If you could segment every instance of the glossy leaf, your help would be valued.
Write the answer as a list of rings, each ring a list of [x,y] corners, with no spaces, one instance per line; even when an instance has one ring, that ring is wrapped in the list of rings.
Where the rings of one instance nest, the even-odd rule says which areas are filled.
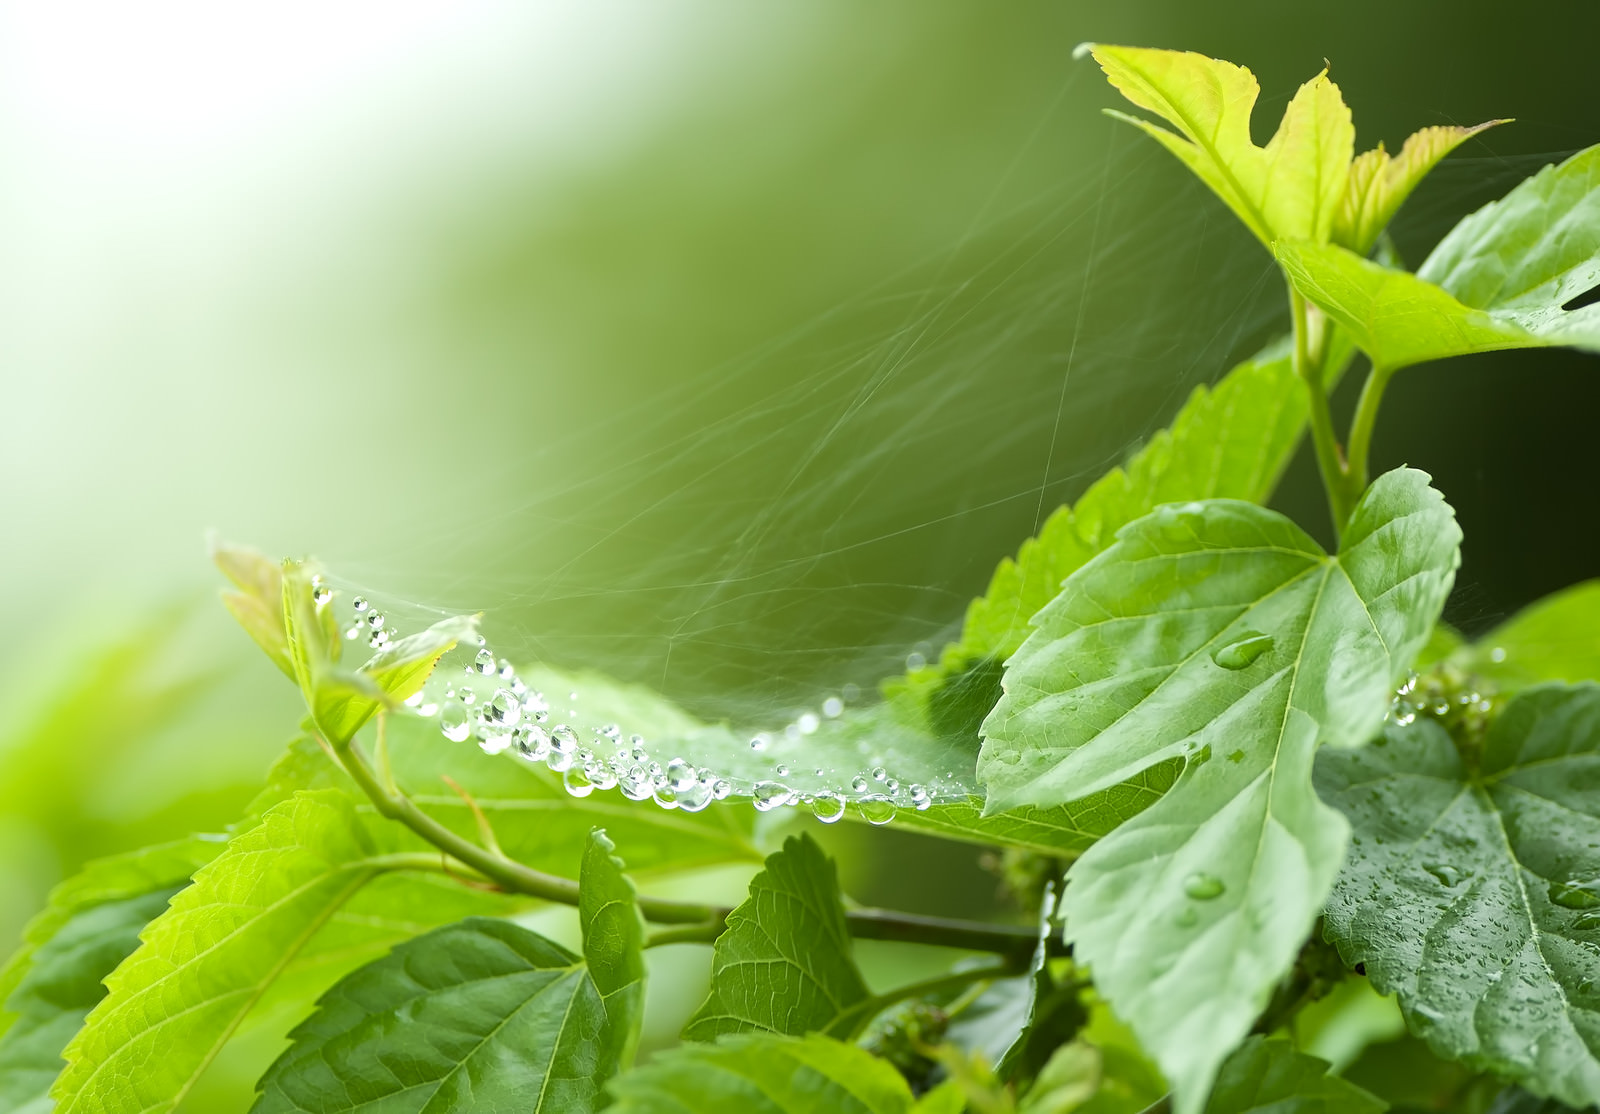
[[[258,824],[235,838],[145,930],[140,948],[107,979],[108,992],[65,1052],[68,1065],[52,1090],[62,1114],[166,1111],[176,1106],[232,1032],[309,939],[356,892],[382,870],[347,799],[335,790],[301,794],[269,811]]]
[[[592,838],[581,881],[582,957],[512,923],[475,917],[399,945],[389,955],[349,975],[323,997],[315,1013],[291,1034],[293,1044],[262,1079],[255,1114],[407,1111],[424,1114],[473,1109],[584,1113],[600,1108],[604,1082],[630,1061],[642,1012],[642,928],[631,890],[602,833]]]
[[[1276,132],[1264,148],[1255,146],[1250,133],[1250,120],[1260,89],[1249,69],[1194,53],[1094,44],[1090,49],[1111,83],[1134,105],[1156,114],[1177,129],[1177,134],[1140,119],[1116,114],[1160,141],[1213,190],[1263,243],[1269,246],[1281,238],[1327,242],[1345,193],[1354,147],[1354,127],[1337,87],[1323,73],[1302,85],[1287,107]]]
[[[1116,544],[1069,578],[1060,596],[1036,617],[1036,631],[1008,665],[1005,696],[987,722],[980,765],[994,810],[1073,799],[1118,783],[1155,763],[1187,757],[1185,773],[1162,799],[1094,845],[1070,870],[1062,907],[1076,954],[1175,1086],[1179,1114],[1197,1110],[1221,1058],[1246,1034],[1319,913],[1343,853],[1346,825],[1311,789],[1311,761],[1316,744],[1358,745],[1379,728],[1394,688],[1427,638],[1454,577],[1460,536],[1451,511],[1419,471],[1401,469],[1378,478],[1358,505],[1336,558],[1276,512],[1228,499],[1162,507],[1121,531]]]
[[[1509,690],[1546,681],[1600,680],[1600,580],[1591,580],[1564,590],[1529,605],[1471,645],[1457,650],[1450,659],[1456,664]]]
[[[760,1032],[791,1035],[819,1032],[848,1037],[865,1018],[871,996],[855,963],[834,866],[813,839],[804,835],[787,839],[782,849],[768,858],[765,869],[750,882],[749,897],[728,915],[727,927],[715,943],[709,996],[685,1026],[684,1038],[703,1042],[725,1034]]]
[[[1245,1042],[1225,1063],[1204,1109],[1205,1114],[1358,1114],[1382,1114],[1387,1105],[1359,1087],[1329,1074],[1327,1062],[1299,1053],[1287,1040],[1268,1040],[1256,1035]]]
[[[1490,727],[1480,755],[1428,718],[1386,730],[1381,744],[1350,753],[1323,753],[1316,768],[1321,794],[1347,815],[1354,831],[1351,855],[1327,904],[1327,933],[1348,963],[1362,963],[1377,991],[1397,994],[1411,1026],[1441,1056],[1458,1059],[1580,1108],[1600,1101],[1600,1032],[1594,1025],[1600,993],[1600,729],[1600,684],[1532,687],[1513,699]]]
[[[817,1035],[796,1039],[767,1034],[727,1035],[713,1044],[689,1044],[655,1055],[651,1061],[617,1078],[610,1086],[616,1114],[911,1114],[916,1105],[906,1082],[893,1067],[856,1046]],[[941,1108],[929,1105],[921,1109],[928,1114]],[[949,1110],[947,1096],[936,1101]]]
[[[1404,201],[1434,166],[1464,141],[1505,121],[1497,120],[1471,127],[1439,126],[1424,128],[1409,136],[1397,155],[1391,156],[1382,143],[1358,156],[1352,161],[1346,190],[1334,220],[1332,241],[1363,256],[1367,255]]]
[[[1462,220],[1433,251],[1415,275],[1370,263],[1340,247],[1288,241],[1275,247],[1280,262],[1298,290],[1351,332],[1356,343],[1378,364],[1392,370],[1429,359],[1503,348],[1571,346],[1600,352],[1600,304],[1567,311],[1563,306],[1600,283],[1600,149],[1598,145],[1531,176],[1502,198]]]

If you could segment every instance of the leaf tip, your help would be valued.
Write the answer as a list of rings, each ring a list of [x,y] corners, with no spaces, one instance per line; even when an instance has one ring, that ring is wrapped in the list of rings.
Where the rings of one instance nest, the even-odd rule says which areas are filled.
[[[1076,45],[1071,52],[1072,61],[1080,61],[1087,57],[1091,56],[1098,46],[1097,43],[1090,41],[1083,41]]]

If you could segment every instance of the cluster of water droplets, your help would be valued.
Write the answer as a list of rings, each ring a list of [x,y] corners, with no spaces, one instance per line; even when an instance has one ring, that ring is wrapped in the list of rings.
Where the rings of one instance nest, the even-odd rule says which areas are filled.
[[[1442,665],[1423,674],[1413,673],[1396,689],[1387,716],[1388,722],[1400,727],[1410,726],[1421,716],[1434,718],[1462,740],[1479,741],[1495,709],[1492,693],[1485,691],[1477,679],[1453,666]],[[1496,649],[1491,652],[1491,660],[1504,661],[1504,650]]]
[[[473,741],[488,755],[508,753],[561,774],[565,790],[575,798],[615,789],[630,801],[651,801],[663,808],[696,813],[718,799],[747,798],[762,813],[786,806],[805,806],[822,823],[835,823],[853,807],[867,823],[887,824],[900,809],[927,810],[938,798],[965,795],[958,785],[903,783],[881,764],[863,768],[840,787],[824,769],[795,770],[783,760],[771,763],[769,776],[739,776],[718,771],[652,747],[649,741],[614,724],[584,729],[554,718],[547,695],[527,685],[510,662],[495,655],[480,635],[475,646],[463,646],[468,659],[453,673],[448,656],[425,687],[404,702],[415,715],[436,720],[442,736],[454,743]],[[846,686],[840,695],[828,697],[818,709],[801,712],[781,730],[753,733],[748,746],[757,755],[781,741],[786,752],[843,715],[847,701],[860,697],[854,686]],[[375,651],[387,649],[401,637],[375,605],[359,596],[352,601],[353,617],[343,634],[348,641],[363,640]],[[331,601],[332,592],[319,582],[313,588],[319,608]],[[568,701],[576,705],[581,695],[572,691]]]

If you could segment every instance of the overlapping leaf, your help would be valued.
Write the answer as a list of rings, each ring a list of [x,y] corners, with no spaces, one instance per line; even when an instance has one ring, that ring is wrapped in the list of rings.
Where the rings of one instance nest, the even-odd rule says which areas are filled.
[[[1390,371],[1427,360],[1498,349],[1568,345],[1600,352],[1600,304],[1567,311],[1564,306],[1600,283],[1600,149],[1597,145],[1527,179],[1505,196],[1464,219],[1437,247],[1415,275],[1374,264],[1339,246],[1289,240],[1276,244],[1277,257],[1297,290],[1343,326],[1376,364]]]
[[[1249,69],[1193,53],[1095,44],[1090,48],[1113,86],[1134,104],[1161,117],[1178,130],[1177,134],[1137,118],[1119,115],[1161,142],[1213,190],[1265,245],[1287,238],[1327,242],[1345,194],[1354,148],[1354,127],[1338,89],[1323,73],[1302,85],[1287,107],[1276,132],[1264,149],[1253,144],[1249,121],[1260,89]]]
[[[291,1034],[294,1043],[263,1078],[254,1114],[404,1111],[422,1114],[470,1109],[581,1112],[599,1109],[604,1082],[630,1061],[643,1008],[642,926],[631,889],[603,834],[595,832],[584,860],[580,912],[585,952],[581,958],[534,933],[504,921],[472,918],[402,944],[387,956],[347,976],[319,1002],[317,1011]]]
[[[750,884],[748,898],[729,915],[726,929],[715,943],[710,994],[684,1028],[688,1040],[705,1041],[726,1034],[758,1032],[792,1035],[821,1032],[848,1037],[862,1021],[871,998],[855,962],[834,866],[810,836],[790,837]]]
[[[1349,964],[1362,963],[1377,990],[1397,993],[1410,1023],[1439,1055],[1462,1060],[1579,1108],[1600,1101],[1600,785],[1600,684],[1534,686],[1513,699],[1491,727],[1479,755],[1469,739],[1461,746],[1431,718],[1387,728],[1381,743],[1350,753],[1325,752],[1317,763],[1318,790],[1348,817],[1354,832],[1351,855],[1327,905],[1327,932]]]
[[[1287,1040],[1269,1040],[1256,1036],[1246,1041],[1223,1065],[1204,1109],[1205,1114],[1328,1114],[1383,1114],[1385,1104],[1361,1088],[1329,1074],[1327,1062],[1299,1053]]]
[[[893,1067],[856,1046],[817,1035],[797,1039],[768,1035],[727,1035],[714,1044],[690,1044],[656,1055],[649,1063],[619,1077],[610,1086],[616,1114],[914,1114],[956,1114],[961,1108],[958,1097],[941,1089],[919,1105],[902,1077]]]
[[[308,940],[361,887],[382,870],[348,801],[336,790],[302,794],[270,810],[257,825],[235,838],[143,932],[141,947],[107,979],[108,992],[64,1053],[68,1064],[52,1091],[63,1114],[166,1111],[175,1107],[231,1033]]]
[[[1358,506],[1335,558],[1277,513],[1228,499],[1162,507],[1122,530],[1115,545],[1069,578],[1060,596],[1035,618],[1037,629],[1007,667],[1006,695],[987,722],[980,766],[994,810],[1073,799],[1121,782],[1154,763],[1187,756],[1185,774],[1161,800],[1094,845],[1070,871],[1063,909],[1077,955],[1174,1084],[1180,1113],[1197,1110],[1223,1056],[1245,1035],[1316,918],[1344,851],[1345,824],[1311,789],[1311,760],[1319,741],[1349,746],[1365,741],[1381,722],[1392,689],[1425,641],[1452,582],[1460,534],[1449,509],[1421,472],[1402,469],[1379,478]]]

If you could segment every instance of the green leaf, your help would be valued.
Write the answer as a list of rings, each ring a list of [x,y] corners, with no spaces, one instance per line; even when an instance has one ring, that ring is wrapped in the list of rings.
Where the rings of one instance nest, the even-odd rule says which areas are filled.
[[[1455,651],[1450,661],[1473,673],[1487,677],[1504,688],[1515,689],[1546,681],[1600,680],[1600,580],[1593,580],[1565,589],[1528,606],[1469,646]]]
[[[1210,187],[1266,246],[1285,238],[1327,242],[1344,197],[1354,149],[1354,131],[1350,113],[1325,71],[1303,85],[1288,105],[1278,129],[1265,148],[1255,146],[1250,134],[1250,118],[1260,89],[1249,69],[1194,53],[1093,44],[1090,49],[1111,82],[1130,102],[1161,117],[1177,129],[1178,135],[1137,118],[1116,114],[1157,139]]]
[[[442,620],[419,632],[401,639],[380,652],[361,667],[361,672],[370,678],[387,697],[390,704],[398,704],[420,690],[441,657],[462,640],[476,634],[476,621],[474,617],[456,616]]]
[[[63,1065],[61,1051],[81,1026],[87,1013],[106,993],[101,981],[137,947],[140,930],[162,910],[179,887],[171,887],[91,906],[75,914],[33,952],[27,972],[6,1005],[20,1016],[0,1041],[0,1108],[9,1111],[48,1111],[54,1107],[47,1094]]]
[[[1322,754],[1317,765],[1318,790],[1348,817],[1354,832],[1351,855],[1327,904],[1327,933],[1348,964],[1362,963],[1377,991],[1397,994],[1411,1026],[1435,1051],[1581,1108],[1600,1100],[1600,1032],[1593,1023],[1600,995],[1600,764],[1600,684],[1535,686],[1512,699],[1489,729],[1479,754],[1471,739],[1457,741],[1436,722],[1422,716],[1408,727],[1389,726],[1381,743],[1357,752]]]
[[[1255,1035],[1245,1042],[1223,1065],[1204,1110],[1206,1114],[1364,1114],[1382,1114],[1387,1105],[1361,1088],[1326,1073],[1329,1066],[1325,1061],[1296,1052],[1287,1040],[1269,1040]]]
[[[1125,780],[1151,764],[1186,756],[1186,771],[1162,799],[1094,845],[1070,870],[1062,908],[1078,957],[1175,1086],[1179,1114],[1197,1110],[1220,1060],[1247,1032],[1313,924],[1342,858],[1346,825],[1311,789],[1311,761],[1318,742],[1357,746],[1378,729],[1396,685],[1427,638],[1454,577],[1460,535],[1450,510],[1422,473],[1404,468],[1378,478],[1355,510],[1338,557],[1330,557],[1288,520],[1270,510],[1231,500],[1164,506],[1122,530],[1116,544],[1069,578],[1060,596],[1036,617],[1036,631],[1008,665],[1005,696],[987,722],[980,766],[994,810],[1081,797]]]
[[[891,1065],[852,1045],[817,1035],[801,1039],[751,1034],[725,1036],[714,1044],[688,1044],[654,1056],[649,1063],[620,1076],[610,1084],[616,1114],[909,1114],[915,1103],[906,1082]],[[942,1097],[932,1110],[948,1109],[949,1097]]]
[[[1286,240],[1275,245],[1277,259],[1297,291],[1343,327],[1376,365],[1390,372],[1423,362],[1479,352],[1541,346],[1551,343],[1528,331],[1516,320],[1467,307],[1445,290],[1408,273],[1379,265],[1337,245],[1323,245]]]
[[[1342,248],[1302,242],[1277,244],[1277,257],[1297,289],[1346,328],[1377,365],[1393,370],[1426,360],[1493,349],[1565,345],[1600,352],[1600,304],[1569,311],[1561,307],[1600,283],[1600,147],[1596,145],[1525,180],[1504,197],[1462,220],[1413,275],[1372,264]]]
[[[1059,983],[1052,973],[1047,943],[1061,934],[1061,926],[1056,915],[1056,887],[1053,882],[1046,889],[1041,913],[1040,938],[1030,962],[1028,1004],[1020,1030],[997,1064],[995,1071],[999,1079],[1023,1086],[1040,1074],[1051,1060],[1052,1053],[1072,1040],[1089,1020],[1089,1014],[1080,998],[1081,986],[1075,982]],[[1098,1062],[1096,1058],[1095,1074],[1098,1079]]]
[[[1438,126],[1424,128],[1408,137],[1397,156],[1390,156],[1382,143],[1356,157],[1351,164],[1346,191],[1334,219],[1332,241],[1363,256],[1367,255],[1404,201],[1436,164],[1468,138],[1507,121],[1495,120],[1474,127]]]
[[[848,1036],[864,1020],[871,998],[855,962],[834,866],[813,839],[804,835],[787,839],[782,849],[768,858],[765,869],[750,882],[749,897],[728,915],[727,927],[715,943],[709,996],[685,1026],[684,1038],[701,1042],[726,1034],[755,1031],[791,1035],[819,1032]]]
[[[315,1013],[291,1034],[292,1045],[264,1076],[253,1114],[405,1111],[426,1114],[470,1109],[581,1112],[600,1109],[604,1082],[630,1061],[642,1014],[642,928],[631,890],[602,833],[595,832],[581,877],[580,910],[585,955],[580,957],[534,933],[503,921],[475,917],[400,944],[388,955],[346,977],[322,998]]]
[[[1111,544],[1117,531],[1162,503],[1221,497],[1263,503],[1274,489],[1299,442],[1307,415],[1305,394],[1292,369],[1284,340],[1231,370],[1214,388],[1197,387],[1168,429],[1159,431],[1123,468],[1114,469],[1090,487],[1075,504],[1056,509],[1035,538],[1024,542],[1015,558],[1001,561],[984,596],[970,605],[960,640],[947,646],[936,664],[885,685],[899,718],[941,738],[957,738],[967,746],[961,779],[976,786],[977,727],[999,699],[1001,664],[1022,645],[1034,615],[1058,593],[1065,578]],[[1076,854],[1150,804],[1174,783],[1180,764],[1176,761],[1147,769],[1125,783],[1072,803],[1048,808],[1026,807],[984,817],[982,796],[902,814],[904,824],[953,838],[1029,847],[1050,854]],[[1330,342],[1330,383],[1336,381],[1349,359],[1349,342],[1337,330]]]
[[[271,809],[258,824],[238,836],[174,898],[169,909],[145,928],[140,948],[106,980],[109,992],[65,1051],[68,1064],[52,1091],[63,1114],[167,1111],[175,1107],[232,1032],[309,939],[353,895],[387,865],[374,855],[349,800],[335,790],[301,794]]]
[[[221,837],[198,837],[154,846],[128,853],[92,861],[53,889],[46,906],[27,924],[21,945],[0,971],[0,1007],[6,1002],[31,971],[36,953],[76,918],[102,904],[125,902],[156,892],[169,892],[188,882],[193,873],[223,850]],[[0,1034],[4,1034],[15,1015],[0,1014]]]

